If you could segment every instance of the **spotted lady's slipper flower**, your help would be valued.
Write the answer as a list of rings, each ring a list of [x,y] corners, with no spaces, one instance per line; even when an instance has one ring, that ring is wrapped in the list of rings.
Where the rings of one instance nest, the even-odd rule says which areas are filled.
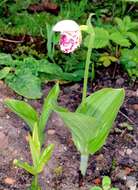
[[[75,51],[73,50],[75,50],[80,46],[82,39],[80,28],[80,27],[75,21],[71,20],[63,20],[59,22],[53,27],[53,31],[58,32],[60,32],[60,39],[59,43],[61,51],[65,53],[70,53]]]

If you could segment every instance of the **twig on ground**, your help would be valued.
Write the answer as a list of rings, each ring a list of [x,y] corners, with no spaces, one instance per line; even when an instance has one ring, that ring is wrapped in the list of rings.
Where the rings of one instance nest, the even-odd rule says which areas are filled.
[[[0,41],[4,41],[14,43],[23,43],[24,41],[23,40],[19,41],[7,39],[0,37]]]
[[[125,114],[121,111],[119,111],[120,114],[125,117],[128,121],[134,125],[136,125],[133,120],[132,120]]]

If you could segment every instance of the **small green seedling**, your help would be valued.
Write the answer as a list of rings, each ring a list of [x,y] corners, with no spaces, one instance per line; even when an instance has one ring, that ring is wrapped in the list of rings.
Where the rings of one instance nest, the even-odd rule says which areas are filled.
[[[129,131],[133,131],[133,125],[130,125],[130,124],[126,122],[123,122],[118,125],[122,128],[125,128]]]
[[[16,159],[15,159],[13,163],[17,166],[24,169],[28,172],[34,176],[34,179],[29,190],[41,190],[41,188],[38,183],[38,174],[41,173],[44,167],[48,162],[51,157],[53,151],[54,145],[52,144],[48,145],[48,147],[44,149],[42,146],[44,139],[44,130],[49,116],[51,112],[52,108],[53,105],[56,104],[57,97],[59,93],[59,88],[58,84],[56,84],[49,93],[47,97],[44,102],[44,103],[40,117],[39,118],[38,114],[33,107],[32,107],[28,104],[26,102],[12,99],[7,99],[5,100],[5,104],[14,112],[19,116],[27,123],[30,128],[31,132],[31,134],[29,134],[29,143],[32,160],[33,164],[29,164],[26,162],[22,162]]]
[[[38,183],[38,174],[41,173],[44,168],[44,167],[48,162],[51,157],[53,151],[54,145],[52,144],[48,145],[48,147],[43,150],[41,149],[41,145],[39,139],[38,132],[38,128],[36,123],[33,128],[33,132],[31,137],[31,135],[29,135],[29,143],[31,154],[31,156],[33,161],[33,165],[31,165],[26,162],[22,162],[16,159],[15,159],[13,163],[17,166],[24,169],[28,172],[34,176],[34,179],[31,186],[30,190],[41,190],[41,188]]]
[[[111,180],[108,176],[104,176],[102,182],[102,187],[96,186],[93,187],[89,190],[119,190],[119,188],[111,187]]]
[[[118,60],[116,57],[111,55],[107,53],[103,53],[103,55],[102,53],[98,61],[104,66],[107,67],[110,65],[111,65],[112,62],[117,62]]]

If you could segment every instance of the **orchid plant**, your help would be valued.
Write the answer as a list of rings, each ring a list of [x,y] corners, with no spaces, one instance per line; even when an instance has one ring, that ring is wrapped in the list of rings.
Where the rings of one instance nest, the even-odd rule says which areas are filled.
[[[58,113],[65,123],[67,127],[71,130],[72,136],[74,143],[81,154],[80,165],[80,170],[83,176],[84,174],[85,176],[87,167],[89,155],[93,154],[99,150],[104,144],[112,126],[115,119],[119,110],[119,109],[123,102],[125,94],[124,89],[118,89],[106,88],[98,91],[87,97],[87,86],[88,80],[89,68],[91,61],[92,50],[95,37],[94,29],[91,23],[91,14],[87,21],[86,25],[79,26],[75,21],[71,20],[63,20],[57,23],[53,28],[53,32],[60,32],[60,38],[59,45],[62,52],[67,53],[73,53],[80,45],[82,41],[82,31],[86,32],[89,38],[88,43],[88,49],[86,57],[86,62],[85,67],[83,88],[82,101],[75,112],[70,112],[66,110],[62,110],[55,107],[54,110]]]
[[[33,164],[31,165],[25,162],[21,162],[17,160],[13,161],[15,165],[26,170],[30,173],[35,176],[33,181],[31,190],[35,189],[39,190],[41,189],[38,183],[38,174],[42,171],[44,166],[50,158],[53,150],[53,145],[49,145],[44,151],[42,146],[44,141],[44,130],[49,116],[52,110],[58,113],[65,123],[70,130],[71,130],[73,141],[81,155],[80,168],[81,174],[85,176],[87,167],[89,155],[93,154],[99,150],[103,146],[112,126],[121,105],[122,105],[124,98],[124,89],[118,89],[106,88],[98,91],[87,97],[87,88],[89,68],[91,61],[92,49],[95,36],[94,30],[91,24],[91,14],[87,21],[86,25],[79,26],[75,21],[69,20],[63,20],[58,23],[53,27],[53,31],[60,32],[60,39],[59,43],[61,51],[65,53],[73,53],[80,45],[82,41],[82,31],[86,32],[89,38],[88,45],[88,49],[86,57],[86,62],[84,76],[84,80],[82,100],[81,104],[78,107],[75,112],[71,112],[64,108],[57,105],[57,100],[59,93],[59,87],[58,83],[52,88],[48,95],[45,99],[40,117],[34,108],[27,103],[23,101],[16,100],[10,99],[5,100],[5,104],[14,112],[19,116],[27,123],[30,128],[29,141],[30,148]]]
[[[57,99],[59,92],[59,87],[57,83],[51,90],[46,98],[45,97],[44,103],[40,117],[39,116],[39,115],[33,107],[27,103],[23,101],[12,99],[7,99],[5,100],[5,104],[15,113],[23,119],[28,125],[30,129],[29,140],[29,144],[32,160],[32,164],[30,164],[26,162],[22,162],[16,159],[13,162],[16,166],[24,169],[28,172],[34,176],[31,186],[28,190],[41,190],[41,187],[39,186],[38,179],[38,175],[43,171],[44,167],[48,162],[51,157],[54,147],[53,143],[47,146],[49,147],[43,148],[44,138],[44,131],[49,115],[50,115],[52,106],[56,104]]]

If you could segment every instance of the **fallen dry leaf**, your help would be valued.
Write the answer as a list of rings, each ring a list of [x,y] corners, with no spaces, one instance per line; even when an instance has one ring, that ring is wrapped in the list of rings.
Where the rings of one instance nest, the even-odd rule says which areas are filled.
[[[96,186],[97,185],[101,184],[101,179],[99,178],[97,178],[93,180],[93,182]]]

